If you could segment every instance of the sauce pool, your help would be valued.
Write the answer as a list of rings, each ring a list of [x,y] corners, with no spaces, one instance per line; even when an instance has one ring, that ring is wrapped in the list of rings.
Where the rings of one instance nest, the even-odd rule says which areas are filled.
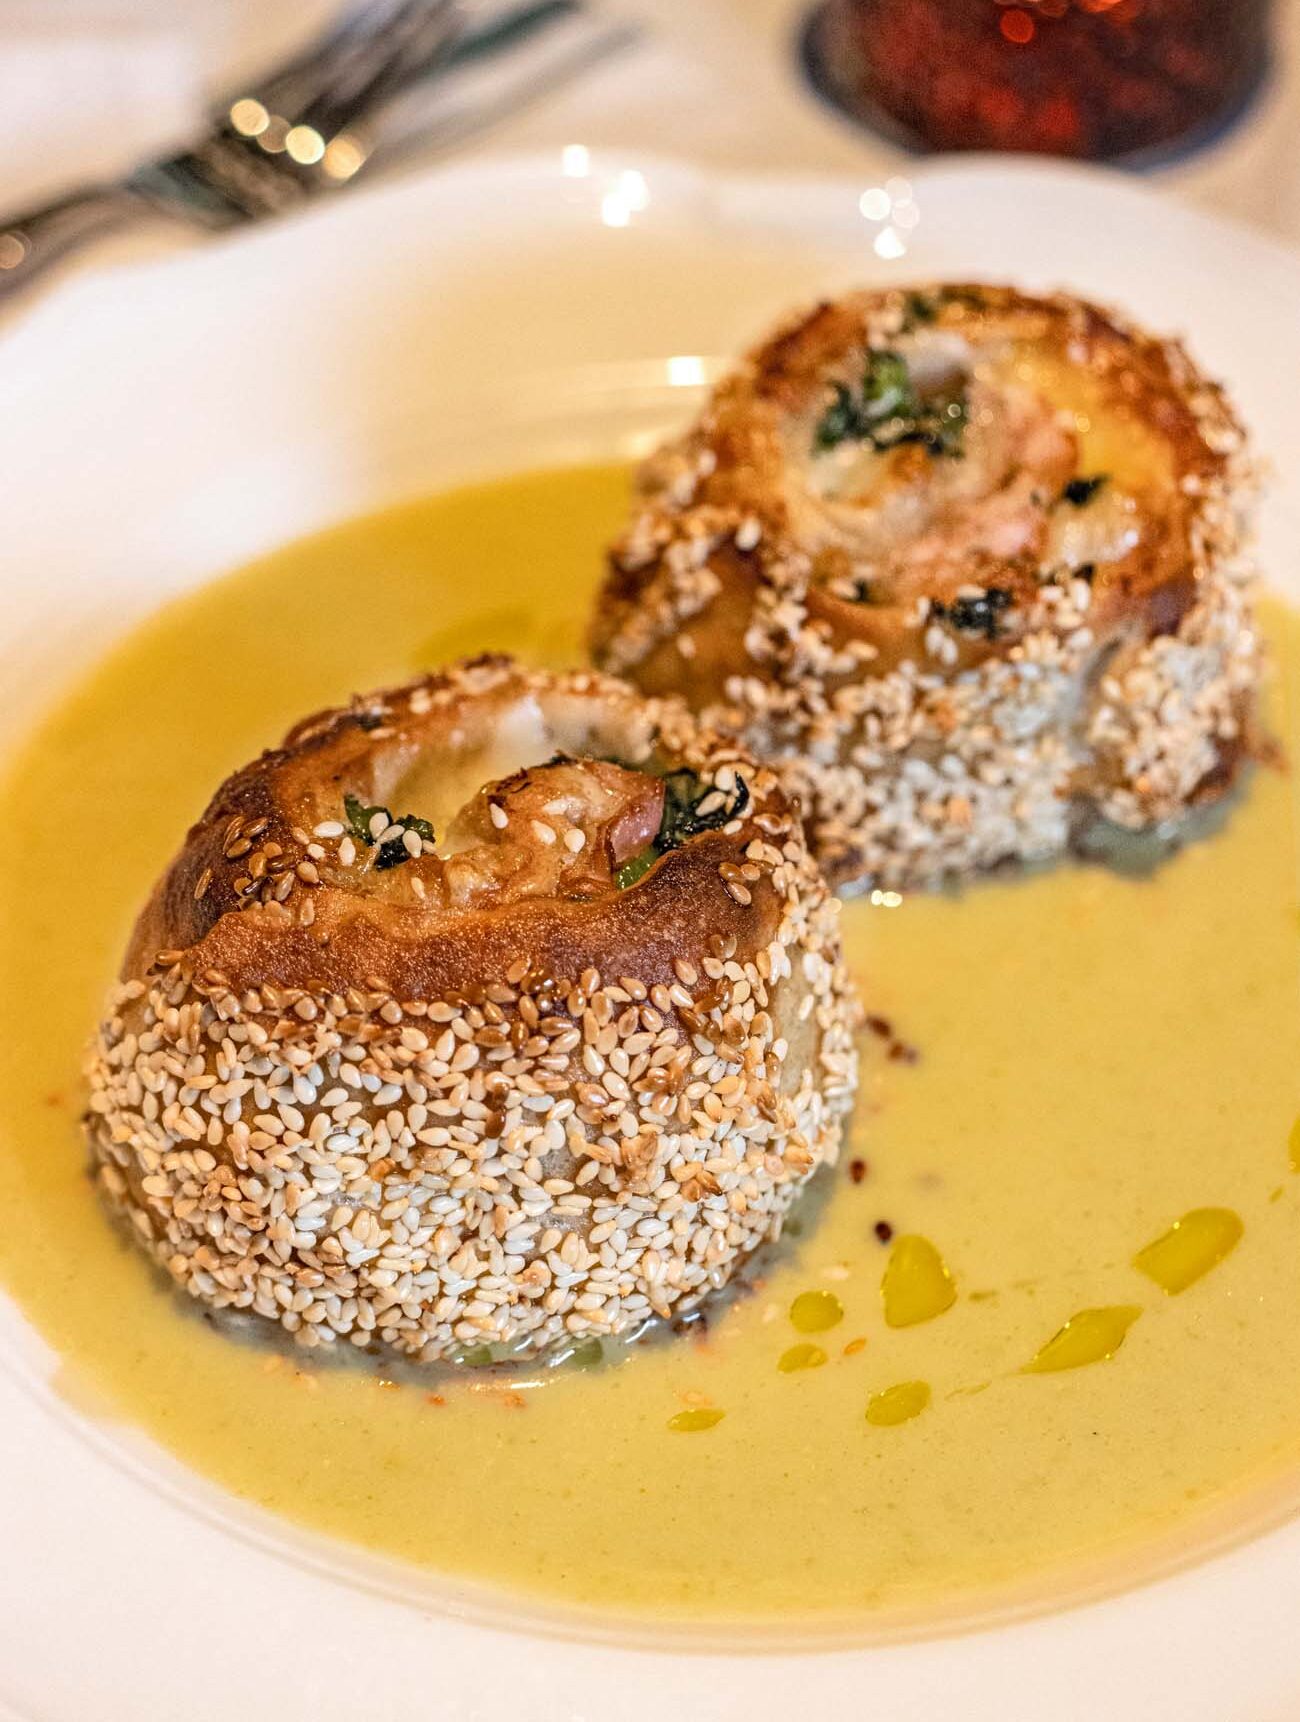
[[[1119,1584],[1260,1489],[1300,1489],[1300,1177],[1293,1176],[1300,1010],[1296,839],[1291,785],[1282,773],[1257,771],[1222,828],[1142,880],[1074,864],[945,896],[863,899],[844,907],[845,940],[867,1004],[918,1057],[892,1059],[879,1035],[866,1038],[861,1105],[846,1156],[751,1290],[679,1337],[562,1371],[386,1380],[363,1368],[321,1367],[218,1332],[165,1292],[96,1206],[79,1134],[81,1054],[138,903],[217,782],[307,711],[487,644],[545,662],[577,661],[600,551],[625,509],[625,474],[611,466],[532,475],[450,493],[299,543],[161,612],[70,694],[7,769],[2,801],[44,833],[0,848],[0,967],[21,979],[0,1001],[0,1277],[63,1357],[79,1403],[101,1402],[244,1499],[336,1538],[433,1569],[628,1616],[866,1626],[896,1618],[951,1619],[1019,1586],[1043,1601],[1100,1565]],[[1300,686],[1300,630],[1277,609],[1267,622],[1283,688]]]

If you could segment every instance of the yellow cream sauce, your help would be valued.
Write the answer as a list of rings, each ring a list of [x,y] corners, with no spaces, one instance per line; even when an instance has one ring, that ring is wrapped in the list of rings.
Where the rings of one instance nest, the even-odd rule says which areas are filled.
[[[852,1626],[965,1613],[1006,1585],[1043,1602],[1090,1574],[1123,1583],[1157,1552],[1177,1552],[1300,1489],[1300,1155],[1291,1145],[1300,1092],[1296,837],[1291,780],[1257,771],[1223,827],[1143,880],[1077,864],[948,896],[856,901],[843,911],[848,948],[877,1030],[866,1040],[861,1105],[846,1157],[758,1287],[689,1333],[593,1368],[389,1385],[363,1367],[320,1367],[226,1337],[184,1310],[96,1206],[78,1128],[81,1053],[138,902],[217,781],[306,711],[470,649],[507,646],[547,661],[576,658],[603,541],[621,518],[625,476],[599,467],[463,489],[299,543],[165,610],[108,657],[35,733],[0,790],[11,837],[0,848],[0,1277],[64,1358],[77,1399],[96,1399],[236,1494],[321,1532],[424,1566],[615,1613]],[[1275,721],[1292,745],[1300,631],[1276,609],[1268,619],[1281,684]]]

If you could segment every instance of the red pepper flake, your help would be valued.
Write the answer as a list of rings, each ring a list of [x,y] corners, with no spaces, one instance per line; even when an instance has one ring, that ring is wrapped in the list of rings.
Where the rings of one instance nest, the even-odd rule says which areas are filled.
[[[446,1403],[446,1399],[442,1394],[436,1393],[429,1393],[425,1395],[426,1403],[436,1407],[444,1407]]]
[[[875,1236],[882,1244],[887,1243],[892,1239],[894,1230],[891,1224],[883,1219],[875,1222],[874,1231]]]
[[[898,1039],[891,1041],[887,1051],[887,1056],[890,1061],[912,1064],[917,1062],[919,1055],[918,1050],[913,1046]]]
[[[878,1015],[867,1015],[866,1020],[866,1026],[871,1033],[882,1039],[891,1039],[893,1034],[892,1027],[888,1019]]]
[[[851,1182],[855,1184],[860,1184],[866,1176],[868,1171],[868,1164],[865,1159],[855,1158],[849,1162],[848,1171]]]

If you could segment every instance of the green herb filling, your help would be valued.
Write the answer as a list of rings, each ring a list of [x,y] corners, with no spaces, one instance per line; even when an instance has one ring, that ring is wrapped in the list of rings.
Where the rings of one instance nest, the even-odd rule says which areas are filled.
[[[856,391],[840,381],[832,384],[832,398],[814,428],[814,448],[820,451],[830,450],[849,440],[865,442],[882,452],[907,443],[919,443],[934,457],[959,457],[962,453],[968,410],[964,389],[923,398],[915,390],[905,358],[894,350],[868,351],[860,390]]]
[[[414,833],[424,841],[431,843],[435,842],[435,830],[428,820],[410,813],[394,818],[386,807],[379,805],[366,806],[353,794],[344,795],[344,809],[350,834],[366,847],[374,847],[376,840],[369,829],[375,814],[383,814],[386,828],[395,825]],[[390,870],[412,858],[401,837],[391,837],[379,845],[374,865],[377,871]]]
[[[688,768],[680,768],[664,775],[664,806],[659,829],[652,843],[617,870],[614,880],[619,889],[626,889],[640,881],[659,857],[702,833],[720,829],[744,812],[750,801],[750,792],[745,780],[737,774],[734,791],[729,796],[702,781],[698,774]],[[720,804],[705,813],[700,812],[701,804],[713,794],[721,796]]]

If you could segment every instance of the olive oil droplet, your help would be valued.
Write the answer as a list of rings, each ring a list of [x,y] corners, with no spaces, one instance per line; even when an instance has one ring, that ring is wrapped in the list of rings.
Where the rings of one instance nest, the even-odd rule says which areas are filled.
[[[799,1294],[792,1302],[789,1313],[790,1321],[797,1331],[808,1334],[826,1331],[836,1325],[843,1319],[844,1311],[839,1299],[831,1292],[814,1290]]]
[[[881,1291],[886,1323],[892,1327],[904,1327],[930,1320],[948,1310],[957,1298],[955,1282],[937,1249],[925,1238],[915,1235],[902,1235],[895,1240],[882,1280]]]
[[[778,1362],[778,1369],[785,1374],[820,1367],[826,1363],[828,1354],[818,1346],[805,1342],[790,1347],[781,1356]]]
[[[1085,1309],[1074,1316],[1050,1339],[1024,1368],[1023,1373],[1045,1373],[1071,1369],[1107,1360],[1121,1347],[1129,1327],[1142,1312],[1140,1306],[1124,1305]]]
[[[930,1386],[922,1381],[905,1381],[875,1393],[868,1402],[865,1416],[868,1423],[880,1427],[893,1426],[914,1418],[928,1406],[931,1396]]]
[[[1223,1260],[1235,1247],[1243,1235],[1243,1224],[1235,1212],[1222,1208],[1198,1208],[1185,1214],[1162,1235],[1139,1251],[1133,1259],[1133,1265],[1171,1296],[1182,1292]]]
[[[722,1409],[703,1407],[682,1410],[668,1420],[667,1428],[674,1432],[702,1432],[714,1427],[726,1416]]]

